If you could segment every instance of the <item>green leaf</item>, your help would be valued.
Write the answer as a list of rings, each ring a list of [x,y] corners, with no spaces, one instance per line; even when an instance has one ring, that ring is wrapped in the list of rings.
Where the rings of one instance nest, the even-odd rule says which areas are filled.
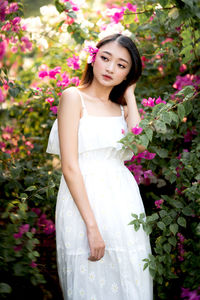
[[[177,223],[181,226],[186,228],[186,219],[184,217],[180,217],[177,219]]]
[[[35,186],[30,186],[24,191],[32,191],[37,189],[37,187]]]
[[[185,115],[185,109],[183,104],[179,104],[178,107],[178,115],[180,120],[182,121]]]
[[[177,242],[177,239],[173,236],[171,237],[169,237],[168,240],[171,245],[175,247]]]
[[[161,210],[159,213],[161,218],[162,218],[167,215],[167,212],[165,210]]]
[[[138,219],[138,215],[136,214],[131,213],[133,214],[130,215],[136,219]]]
[[[176,208],[183,208],[184,206],[182,202],[181,201],[170,198],[168,198],[167,201],[170,205]]]
[[[188,206],[186,207],[184,207],[182,211],[183,214],[187,216],[192,216],[194,213],[192,209]]]
[[[161,115],[161,120],[165,123],[170,124],[172,120],[171,115],[169,112],[163,112]]]
[[[162,220],[166,226],[170,224],[172,222],[172,218],[169,216],[165,216]]]
[[[170,230],[174,235],[175,236],[178,231],[178,225],[176,224],[172,224],[169,226]]]
[[[172,119],[176,124],[177,126],[179,124],[179,120],[178,116],[175,112],[171,111],[169,113],[171,117],[171,121]]]
[[[168,157],[168,150],[156,147],[152,147],[157,154],[162,158],[164,158]]]
[[[55,0],[55,4],[56,8],[60,14],[61,13],[64,11],[65,11],[65,5],[59,2],[59,0]]]
[[[22,200],[26,200],[28,197],[29,196],[25,193],[21,193],[20,196],[20,197]]]
[[[156,120],[154,123],[155,128],[158,133],[163,133],[163,134],[167,132],[167,128],[165,123],[160,120]]]
[[[144,134],[140,136],[139,139],[141,144],[142,144],[146,149],[149,143],[149,140],[147,136]]]
[[[135,15],[136,14],[132,14],[130,10],[126,10],[124,14],[123,22],[126,26],[126,24],[130,24],[134,23]]]
[[[163,245],[163,247],[166,253],[167,252],[169,255],[171,251],[171,245],[168,243],[167,243]]]
[[[0,294],[7,294],[11,293],[12,289],[11,286],[6,283],[2,282],[0,284]]]
[[[138,153],[138,150],[136,145],[134,144],[130,144],[129,147],[131,148],[135,155]]]
[[[193,108],[193,107],[190,101],[187,101],[183,102],[183,103],[185,110],[186,115],[189,115],[191,112]]]
[[[157,223],[157,227],[161,229],[162,230],[164,230],[166,228],[165,224],[161,221],[160,221]]]
[[[152,141],[153,134],[153,130],[149,128],[148,127],[145,131],[146,136],[148,137],[149,141]]]
[[[153,107],[152,114],[153,117],[157,117],[159,114],[159,112],[163,110],[163,111],[166,110],[167,106],[166,108],[166,104],[162,103],[160,103],[158,104]]]
[[[148,263],[145,263],[143,268],[143,272],[148,266]]]

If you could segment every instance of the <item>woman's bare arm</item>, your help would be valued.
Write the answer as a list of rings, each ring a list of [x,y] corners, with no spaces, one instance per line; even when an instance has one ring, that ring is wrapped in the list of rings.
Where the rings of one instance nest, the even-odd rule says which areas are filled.
[[[91,260],[97,260],[101,258],[104,254],[104,250],[105,246],[100,234],[94,215],[89,202],[83,178],[82,174],[80,170],[78,159],[78,131],[80,116],[81,109],[81,105],[80,96],[74,88],[67,88],[62,94],[59,105],[58,110],[58,125],[59,137],[61,160],[61,164],[62,172],[71,194],[84,221],[87,229],[89,242],[91,251]]]
[[[132,85],[133,86],[128,87],[124,95],[126,100],[127,106],[124,106],[125,117],[127,124],[129,133],[130,131],[131,133],[131,129],[140,123],[141,119],[137,106],[137,105],[134,92],[136,84]],[[138,148],[138,152],[143,152],[145,149],[146,148],[142,145],[136,144],[137,148]]]

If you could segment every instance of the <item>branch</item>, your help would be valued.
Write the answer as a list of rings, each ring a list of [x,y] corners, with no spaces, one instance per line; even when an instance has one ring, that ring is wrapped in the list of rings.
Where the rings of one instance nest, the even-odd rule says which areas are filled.
[[[148,13],[148,12],[152,12],[152,9],[148,10],[147,10],[136,12],[134,12],[124,13],[124,15],[141,14]],[[159,8],[159,10],[169,10],[175,8],[177,8],[177,6],[173,5],[175,6],[169,7]]]

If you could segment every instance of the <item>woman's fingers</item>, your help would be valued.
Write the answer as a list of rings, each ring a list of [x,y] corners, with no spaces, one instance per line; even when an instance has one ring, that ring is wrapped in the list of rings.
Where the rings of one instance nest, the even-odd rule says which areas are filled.
[[[97,261],[101,259],[104,255],[105,251],[105,247],[100,247],[102,248],[95,249],[91,249],[91,253],[88,259],[91,261]]]

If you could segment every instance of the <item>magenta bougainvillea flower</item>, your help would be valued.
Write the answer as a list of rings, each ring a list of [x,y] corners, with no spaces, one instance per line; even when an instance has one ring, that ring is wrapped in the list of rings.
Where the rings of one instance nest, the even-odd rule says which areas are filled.
[[[138,135],[143,131],[143,128],[142,128],[137,125],[135,126],[137,127],[133,127],[131,130],[133,134]]]
[[[92,45],[87,45],[86,48],[82,49],[90,54],[89,55],[87,62],[89,64],[93,63],[95,61],[96,55],[99,50],[97,47],[93,47]]]
[[[5,54],[6,48],[5,42],[3,41],[1,42],[0,43],[0,60],[2,60]]]
[[[71,68],[75,70],[76,70],[80,68],[79,56],[77,56],[73,54],[73,57],[69,57],[67,60],[67,65]]]

